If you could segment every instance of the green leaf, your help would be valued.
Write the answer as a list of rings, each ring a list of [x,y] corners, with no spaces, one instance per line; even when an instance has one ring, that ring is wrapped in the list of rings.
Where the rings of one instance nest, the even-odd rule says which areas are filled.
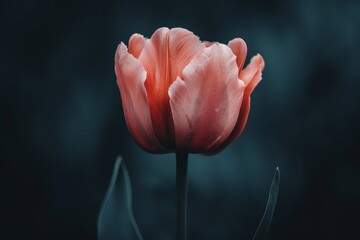
[[[116,191],[114,190],[117,180],[120,167],[124,178],[124,182],[126,194],[126,206],[129,218],[132,225],[139,240],[143,240],[143,238],[134,216],[132,208],[132,194],[130,178],[124,161],[121,156],[118,156],[115,162],[113,172],[108,188],[101,206],[99,214],[97,223],[98,237],[99,240],[103,240],[108,236],[105,231],[105,223],[104,219],[106,215],[104,213],[111,201],[115,201],[115,205],[122,205],[115,200],[117,200],[114,193]],[[112,240],[113,238],[115,236],[112,236]]]
[[[280,179],[280,171],[278,167],[277,167],[275,172],[271,186],[266,208],[263,216],[255,234],[253,238],[253,240],[265,240],[272,220],[277,200],[279,187]]]

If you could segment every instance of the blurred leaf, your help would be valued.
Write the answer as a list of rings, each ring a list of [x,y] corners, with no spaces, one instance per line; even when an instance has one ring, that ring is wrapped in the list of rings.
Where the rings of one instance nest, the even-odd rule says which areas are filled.
[[[134,216],[132,208],[132,189],[129,175],[124,161],[121,165],[121,166],[125,181],[127,194],[127,207],[130,220],[134,229],[139,240],[143,240],[143,238],[141,233]]]
[[[124,182],[126,190],[126,206],[129,218],[132,225],[139,240],[143,240],[143,238],[135,219],[132,209],[132,195],[130,178],[124,161],[123,161],[121,156],[118,156],[115,163],[112,176],[106,193],[102,204],[100,210],[97,223],[98,239],[105,239],[107,235],[105,233],[104,212],[108,205],[109,205],[110,199],[117,200],[114,196],[114,187],[115,187],[119,171],[121,167],[124,178]],[[113,235],[111,238],[115,238]]]
[[[253,240],[265,240],[272,220],[277,200],[278,193],[280,180],[280,173],[279,168],[276,168],[276,169],[271,186],[269,195],[266,208],[263,216],[255,234],[253,238]]]

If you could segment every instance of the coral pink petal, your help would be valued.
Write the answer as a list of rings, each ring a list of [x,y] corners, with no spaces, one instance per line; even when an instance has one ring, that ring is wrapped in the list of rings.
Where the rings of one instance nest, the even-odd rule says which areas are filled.
[[[250,90],[249,88],[251,94],[252,91],[260,81],[261,79],[261,73],[265,66],[265,64],[264,60],[260,54],[258,54],[253,57],[252,58],[249,64],[246,68],[241,71],[240,75],[240,79],[243,80],[246,86],[251,88]]]
[[[182,72],[184,68],[193,58],[197,54],[205,47],[200,41],[199,38],[189,31],[181,28],[175,28],[170,30],[166,28],[159,28],[152,36],[150,40],[145,43],[145,46],[138,59],[142,64],[147,72],[147,78],[145,82],[152,121],[154,126],[155,132],[160,142],[169,148],[173,148],[175,144],[174,130],[173,123],[169,101],[168,90],[170,86],[178,76],[182,77]]]
[[[241,107],[238,120],[234,128],[234,129],[229,136],[225,141],[215,148],[204,154],[205,155],[213,155],[218,153],[222,151],[230,144],[238,138],[244,129],[246,124],[250,109],[250,98],[245,99],[244,97]]]
[[[118,47],[115,56],[115,72],[117,77],[117,81],[121,94],[124,113],[128,128],[135,140],[143,149],[150,152],[158,153],[167,152],[159,142],[154,132],[151,120],[144,82],[146,78],[146,72],[137,59],[132,55],[128,53],[127,48],[122,42]]]
[[[169,90],[170,104],[174,122],[176,146],[179,151],[186,150],[190,152],[197,153],[211,150],[223,142],[229,135],[233,129],[238,118],[244,90],[244,83],[238,79],[238,68],[236,64],[236,59],[230,48],[223,44],[215,43],[210,47],[205,49],[193,59],[183,72],[183,80],[178,77],[176,81],[172,84]]]
[[[240,78],[240,73],[242,69],[246,58],[247,52],[247,46],[244,40],[240,38],[236,38],[230,41],[229,41],[228,45],[233,52],[236,56],[237,57],[236,61],[239,69],[239,76]]]
[[[200,41],[198,37],[191,32],[185,29],[181,28],[174,28],[170,30],[169,40],[171,67],[171,75],[172,83],[179,75],[182,79],[182,73],[184,69],[190,62],[194,57],[196,55],[202,51],[206,46]]]
[[[145,45],[146,40],[143,35],[138,34],[134,34],[130,37],[129,42],[129,48],[128,50],[130,54],[131,54],[136,58],[138,58]]]
[[[215,43],[216,42],[204,41],[203,40],[203,45],[204,43],[205,47],[209,47]]]
[[[244,129],[246,124],[250,109],[250,96],[257,84],[261,81],[262,71],[265,65],[263,58],[259,55],[254,56],[251,61],[249,65],[241,72],[240,77],[244,82],[246,86],[245,87],[244,95],[238,119],[234,129],[226,141],[225,141],[213,151],[206,154],[209,155],[215,154],[221,151],[238,138]]]

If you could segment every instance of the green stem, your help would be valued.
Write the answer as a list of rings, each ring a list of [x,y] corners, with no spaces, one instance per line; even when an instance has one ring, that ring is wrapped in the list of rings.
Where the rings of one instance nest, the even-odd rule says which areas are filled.
[[[177,198],[177,240],[187,240],[187,175],[188,157],[188,153],[176,153],[176,176]]]

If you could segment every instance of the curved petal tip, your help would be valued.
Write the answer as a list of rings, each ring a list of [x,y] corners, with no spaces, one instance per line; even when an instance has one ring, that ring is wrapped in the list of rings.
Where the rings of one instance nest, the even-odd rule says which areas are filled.
[[[132,35],[129,40],[129,53],[133,55],[136,58],[138,58],[145,45],[146,40],[143,35],[135,33],[135,34]]]

